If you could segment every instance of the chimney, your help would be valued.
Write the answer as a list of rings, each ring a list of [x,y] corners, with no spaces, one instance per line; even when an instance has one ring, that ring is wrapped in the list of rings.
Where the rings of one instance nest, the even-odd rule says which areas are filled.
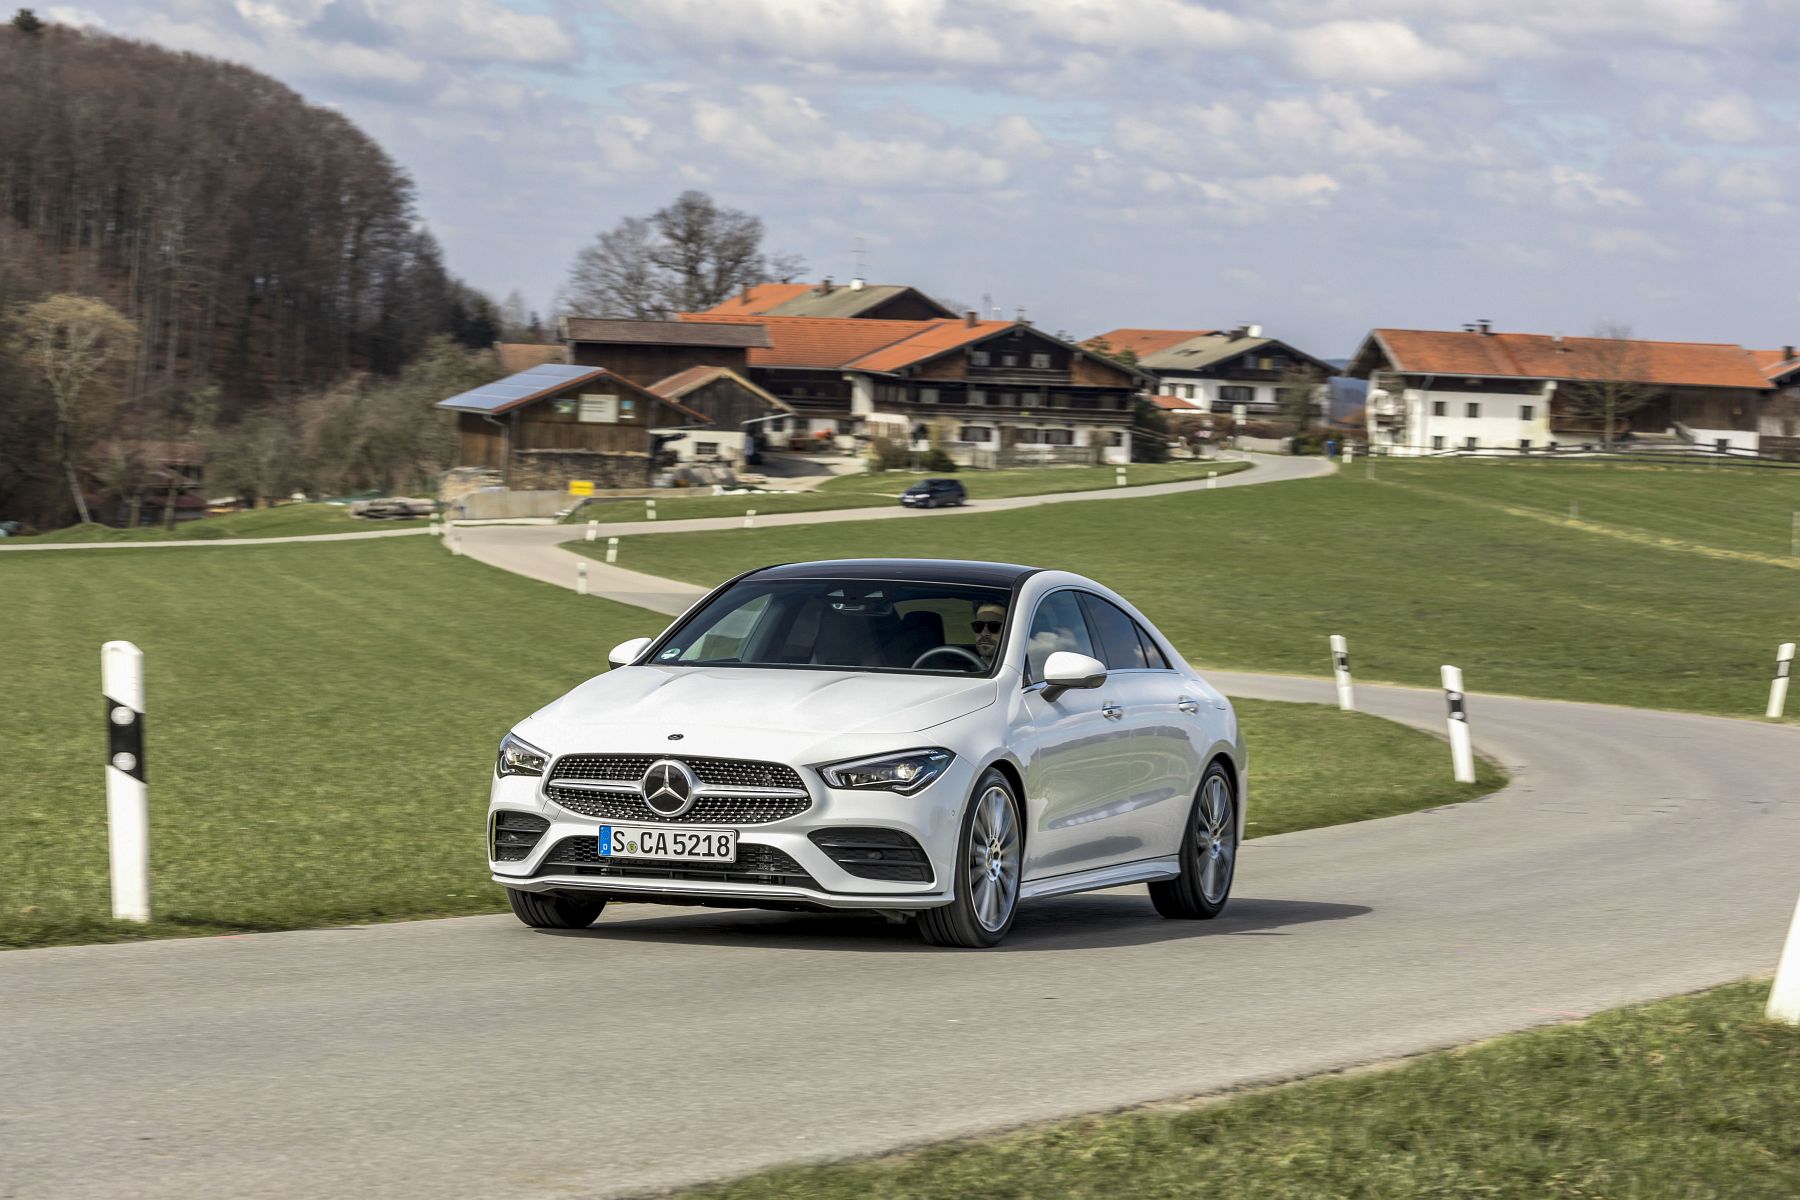
[[[1559,352],[1567,352],[1567,348],[1564,341],[1564,336],[1560,331],[1553,334],[1553,346]]]
[[[1245,326],[1246,335],[1251,338],[1260,338],[1262,335],[1262,327],[1258,324],[1249,324]]]
[[[1479,332],[1484,336],[1490,336],[1492,332],[1491,327],[1491,320],[1483,317],[1476,322]]]
[[[979,323],[980,318],[977,310],[971,309],[965,311],[963,315],[965,327],[975,328]]]
[[[1795,345],[1784,345],[1782,349],[1783,357],[1783,361],[1791,361],[1796,357],[1797,349]]]
[[[863,290],[866,285],[865,280],[860,277],[856,277],[851,280],[849,286],[852,291],[858,291]]]
[[[829,295],[833,289],[832,279],[826,276],[816,290],[818,295]]]

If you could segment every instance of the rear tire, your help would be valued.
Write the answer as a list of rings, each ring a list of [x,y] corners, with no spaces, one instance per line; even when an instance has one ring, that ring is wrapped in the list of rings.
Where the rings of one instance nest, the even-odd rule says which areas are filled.
[[[581,929],[590,926],[603,910],[607,902],[606,896],[579,900],[553,895],[529,892],[510,888],[506,892],[514,915],[524,924],[533,928],[552,929]]]
[[[966,948],[988,948],[1000,943],[1015,921],[1022,870],[1023,828],[1019,803],[1005,775],[992,767],[979,778],[963,817],[956,858],[952,867],[953,902],[922,911],[916,923],[923,940],[933,945]]]
[[[1228,770],[1215,761],[1204,774],[1188,817],[1179,856],[1180,874],[1176,879],[1153,881],[1148,886],[1150,896],[1159,914],[1170,919],[1215,919],[1225,908],[1234,877],[1238,843],[1236,800]]]

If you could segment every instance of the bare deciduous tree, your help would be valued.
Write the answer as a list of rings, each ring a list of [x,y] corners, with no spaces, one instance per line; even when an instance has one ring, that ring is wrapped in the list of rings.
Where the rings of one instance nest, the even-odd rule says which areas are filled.
[[[123,396],[123,371],[134,359],[138,342],[138,327],[106,302],[87,296],[60,294],[15,309],[13,351],[47,386],[55,413],[54,448],[82,523],[92,521],[75,466],[86,453]]]
[[[745,287],[774,280],[790,280],[805,271],[804,261],[789,253],[766,257],[761,246],[764,233],[761,219],[739,210],[721,207],[709,195],[692,189],[646,218],[626,217],[578,253],[562,298],[570,315],[657,319],[712,307]]]
[[[1595,342],[1583,348],[1580,364],[1587,377],[1567,382],[1561,386],[1560,396],[1564,410],[1568,415],[1599,421],[1602,446],[1610,446],[1619,420],[1647,404],[1654,396],[1654,390],[1643,382],[1646,372],[1641,347],[1633,340],[1631,326],[1616,322],[1601,322],[1596,325],[1593,335]]]
[[[1284,420],[1291,425],[1295,436],[1306,435],[1320,414],[1321,390],[1326,380],[1325,373],[1312,364],[1304,361],[1295,361],[1282,372],[1275,386],[1278,408]]]

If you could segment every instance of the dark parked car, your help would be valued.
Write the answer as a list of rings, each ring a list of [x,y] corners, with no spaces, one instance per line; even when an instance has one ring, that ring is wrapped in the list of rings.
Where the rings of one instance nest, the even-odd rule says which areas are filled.
[[[965,504],[967,500],[966,490],[959,480],[944,478],[922,480],[910,486],[901,494],[900,501],[903,506],[929,508]]]

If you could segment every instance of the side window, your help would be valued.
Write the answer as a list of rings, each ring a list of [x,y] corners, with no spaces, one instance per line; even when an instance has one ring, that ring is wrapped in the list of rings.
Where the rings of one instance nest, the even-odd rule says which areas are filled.
[[[1033,618],[1027,648],[1028,682],[1041,681],[1043,677],[1044,664],[1052,653],[1066,651],[1097,657],[1088,627],[1075,593],[1068,591],[1058,591],[1041,601]]]
[[[1152,669],[1167,670],[1173,669],[1170,664],[1150,634],[1141,626],[1137,626],[1137,631],[1146,661],[1146,666]]]
[[[1114,605],[1098,597],[1083,594],[1081,601],[1089,619],[1090,628],[1095,631],[1102,648],[1101,659],[1109,670],[1143,669],[1147,665],[1143,648],[1135,624],[1130,617]]]

